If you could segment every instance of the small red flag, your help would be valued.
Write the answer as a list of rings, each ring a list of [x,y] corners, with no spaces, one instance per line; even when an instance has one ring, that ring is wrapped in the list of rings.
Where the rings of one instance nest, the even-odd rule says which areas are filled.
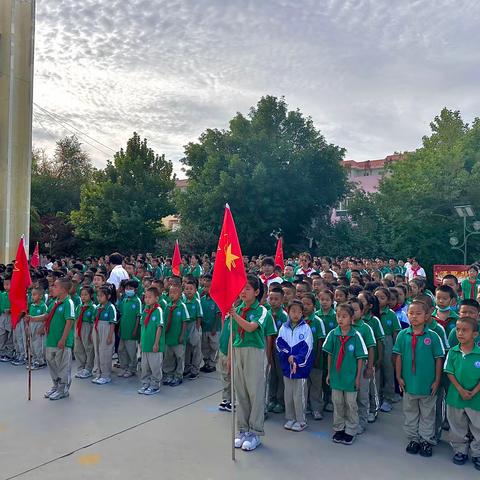
[[[28,262],[25,250],[23,236],[19,243],[15,261],[9,294],[12,327],[15,329],[17,324],[20,319],[20,315],[27,312],[27,289],[31,284],[31,280]]]
[[[283,248],[283,244],[282,237],[278,237],[275,258],[275,265],[281,267],[283,272],[285,267],[284,263]]]
[[[180,272],[181,258],[178,240],[176,240],[172,262],[172,273],[177,276],[180,276]]]
[[[230,309],[245,285],[247,279],[241,250],[234,221],[230,209],[227,203],[225,208],[224,219],[222,229],[220,234],[210,291],[210,295],[218,306],[224,318]]]
[[[30,264],[32,268],[38,268],[40,265],[39,247],[39,243],[37,242],[33,253],[30,262]]]

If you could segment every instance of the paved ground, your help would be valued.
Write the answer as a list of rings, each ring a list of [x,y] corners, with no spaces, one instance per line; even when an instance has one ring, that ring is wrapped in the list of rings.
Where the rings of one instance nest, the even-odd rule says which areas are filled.
[[[267,420],[265,441],[257,451],[249,453],[238,451],[236,464],[231,461],[230,433],[230,414],[217,411],[220,383],[216,374],[204,375],[199,379],[176,388],[164,387],[160,394],[152,397],[141,396],[136,393],[137,379],[114,379],[114,384],[98,386],[84,380],[74,380],[69,399],[53,402],[43,399],[43,392],[50,386],[48,370],[33,372],[33,401],[26,402],[26,370],[0,363],[0,480],[18,478],[23,480],[88,479],[190,479],[207,480],[243,478],[269,480],[316,478],[361,479],[472,479],[480,476],[471,463],[461,467],[452,464],[450,446],[444,442],[435,449],[433,458],[412,457],[404,452],[405,442],[399,405],[392,414],[385,414],[351,447],[331,443],[331,414],[320,422],[310,422],[310,428],[300,434],[283,430],[283,415],[273,415]]]

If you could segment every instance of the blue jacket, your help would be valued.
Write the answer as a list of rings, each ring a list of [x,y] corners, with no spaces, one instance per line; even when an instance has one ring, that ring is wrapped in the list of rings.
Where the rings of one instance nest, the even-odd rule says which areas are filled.
[[[293,329],[290,320],[281,326],[276,341],[276,346],[279,356],[281,369],[284,376],[293,379],[308,377],[314,361],[313,354],[313,336],[309,325],[302,319]],[[297,365],[296,373],[294,375],[287,358],[292,355]]]

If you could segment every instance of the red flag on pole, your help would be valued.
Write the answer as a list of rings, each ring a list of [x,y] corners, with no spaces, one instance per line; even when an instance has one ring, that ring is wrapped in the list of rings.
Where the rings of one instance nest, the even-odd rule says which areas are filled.
[[[11,287],[9,293],[9,298],[11,306],[11,321],[13,329],[15,329],[21,314],[27,312],[27,288],[31,285],[31,280],[28,262],[25,250],[23,236],[19,243],[14,266],[11,282]]]
[[[180,272],[181,258],[178,240],[176,240],[172,262],[172,273],[177,276],[180,276]]]
[[[225,208],[224,219],[222,228],[219,239],[210,292],[212,298],[218,306],[224,318],[237,298],[239,294],[246,284],[246,274],[244,266],[243,259],[234,221],[230,209],[227,203]]]
[[[38,268],[40,265],[39,247],[39,243],[37,242],[33,253],[30,262],[30,264],[32,268]]]
[[[281,267],[283,272],[285,267],[284,263],[283,248],[283,244],[282,237],[278,237],[275,258],[275,265]]]

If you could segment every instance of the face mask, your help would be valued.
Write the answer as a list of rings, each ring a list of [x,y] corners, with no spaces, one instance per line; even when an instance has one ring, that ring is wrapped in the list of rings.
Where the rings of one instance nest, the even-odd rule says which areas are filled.
[[[125,290],[125,296],[128,297],[133,297],[135,293],[135,291],[133,290]]]

